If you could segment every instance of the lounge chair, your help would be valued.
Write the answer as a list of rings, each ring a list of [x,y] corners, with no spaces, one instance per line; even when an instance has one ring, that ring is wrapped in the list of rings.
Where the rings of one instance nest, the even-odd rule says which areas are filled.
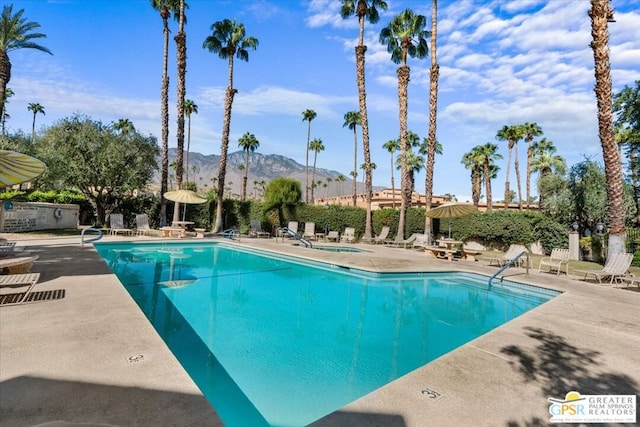
[[[130,235],[132,231],[131,229],[125,228],[123,214],[111,213],[109,217],[110,229],[110,235],[117,235],[121,233],[125,235]]]
[[[558,276],[564,265],[566,268],[566,273],[568,276],[568,266],[570,254],[569,249],[562,249],[554,248],[551,253],[549,257],[541,259],[538,272],[541,272],[543,266],[549,266],[549,273],[555,268]]]
[[[316,238],[315,229],[315,223],[313,222],[306,222],[305,225],[303,235],[302,237],[309,240],[310,239],[314,239]]]
[[[8,289],[27,288],[18,293],[12,292],[9,294],[2,292],[0,295],[1,305],[15,305],[20,304],[26,300],[28,295],[38,281],[41,273],[24,273],[22,274],[18,274],[0,275],[0,290]]]
[[[633,258],[633,254],[627,253],[616,253],[607,259],[604,267],[599,270],[576,270],[576,273],[584,273],[584,276],[582,280],[586,280],[588,275],[592,275],[597,278],[599,283],[602,284],[602,278],[610,277],[610,284],[613,284],[614,280],[621,278],[627,274],[631,265]]]
[[[428,246],[429,246],[427,237],[425,234],[421,233],[416,235],[416,238],[413,243],[413,248],[417,250],[423,250]]]
[[[387,240],[385,243],[393,247],[398,247],[409,248],[413,247],[418,235],[418,233],[413,233],[409,238],[401,240]]]
[[[251,237],[255,237],[259,238],[263,237],[267,238],[270,237],[270,233],[265,231],[262,229],[262,225],[260,220],[251,220],[250,225],[249,236]]]
[[[329,231],[326,237],[327,242],[328,241],[332,241],[337,242],[340,240],[339,232],[337,231]]]
[[[503,255],[495,257],[489,259],[489,265],[491,265],[495,262],[499,266],[503,266],[507,264],[523,252],[527,252],[527,248],[525,246],[517,244],[512,244]],[[521,257],[515,264],[522,265]]]
[[[38,254],[33,256],[27,256],[4,258],[0,259],[0,271],[1,271],[7,274],[13,274],[26,273],[30,272],[32,266],[34,261],[35,261],[39,258]]]
[[[153,235],[157,232],[149,226],[149,221],[148,216],[145,212],[145,214],[136,214],[136,233],[138,236]]]
[[[376,244],[384,244],[387,240],[387,239],[390,229],[388,226],[384,226],[381,231],[380,234],[373,239],[373,243]]]
[[[621,276],[619,278],[622,283],[626,283],[626,287],[630,287],[629,286],[634,284],[638,286],[639,289],[640,287],[640,277],[634,276]]]
[[[343,242],[350,243],[354,243],[355,241],[355,228],[353,227],[346,227],[341,237],[340,241]]]

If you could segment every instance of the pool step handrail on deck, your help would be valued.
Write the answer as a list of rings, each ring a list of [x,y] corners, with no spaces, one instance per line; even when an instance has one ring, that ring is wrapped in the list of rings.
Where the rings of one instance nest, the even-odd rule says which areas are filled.
[[[492,275],[488,282],[489,289],[491,288],[493,279],[499,275],[502,272],[514,264],[519,260],[522,255],[526,255],[527,260],[526,261],[526,274],[529,275],[529,266],[530,262],[529,255],[528,251],[523,251],[518,254]],[[504,275],[500,280],[502,281],[504,279]]]
[[[305,247],[311,248],[313,247],[311,242],[292,230],[287,227],[283,227],[279,229],[279,230],[282,235],[286,235],[295,239],[299,241],[305,245]]]
[[[81,246],[84,246],[85,243],[88,243],[93,242],[99,240],[103,237],[103,231],[99,229],[88,227],[89,228],[84,228],[81,232]],[[91,237],[85,239],[85,234],[86,232],[97,233]]]

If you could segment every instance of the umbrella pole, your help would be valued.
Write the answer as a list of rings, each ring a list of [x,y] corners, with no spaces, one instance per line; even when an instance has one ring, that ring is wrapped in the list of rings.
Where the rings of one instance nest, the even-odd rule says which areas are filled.
[[[183,210],[183,214],[182,221],[185,221],[186,213],[186,205],[187,205],[185,202]]]
[[[451,219],[448,220],[449,226],[449,239],[451,239]]]

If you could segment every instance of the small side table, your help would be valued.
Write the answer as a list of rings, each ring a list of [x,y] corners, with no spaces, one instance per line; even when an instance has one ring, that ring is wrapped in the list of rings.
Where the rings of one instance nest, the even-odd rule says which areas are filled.
[[[319,240],[325,241],[325,234],[323,233],[315,233],[315,237],[316,241],[321,241]]]

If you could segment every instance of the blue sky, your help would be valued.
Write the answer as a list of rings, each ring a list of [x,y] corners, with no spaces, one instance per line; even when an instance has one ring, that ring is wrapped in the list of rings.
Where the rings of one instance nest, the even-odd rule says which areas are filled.
[[[495,134],[503,125],[537,122],[570,165],[588,156],[597,160],[602,157],[598,138],[590,28],[588,0],[440,1],[437,52],[440,69],[437,136],[445,152],[436,158],[434,193],[454,193],[460,201],[470,199],[470,174],[459,161],[473,146],[495,141]],[[321,138],[326,149],[318,155],[318,166],[348,174],[353,168],[353,133],[343,126],[345,112],[358,109],[354,52],[358,32],[356,19],[341,20],[338,0],[232,0],[228,1],[190,0],[187,15],[187,98],[196,102],[200,112],[192,117],[191,149],[204,154],[220,154],[223,100],[227,79],[227,63],[201,47],[214,22],[228,17],[244,24],[248,35],[256,37],[260,43],[257,51],[250,51],[249,62],[235,61],[234,85],[239,91],[234,101],[229,149],[236,152],[238,137],[249,131],[260,140],[259,153],[287,155],[304,165],[308,123],[302,121],[302,110],[314,109],[318,117],[312,121],[311,138]],[[11,117],[7,128],[30,132],[33,114],[26,109],[29,102],[43,104],[47,115],[37,115],[37,129],[78,112],[105,123],[128,117],[140,132],[160,136],[160,92],[163,40],[161,19],[146,0],[14,0],[14,11],[24,9],[27,20],[38,22],[47,38],[39,41],[53,52],[52,56],[33,50],[11,51],[12,77],[9,86],[15,93],[6,108]],[[389,7],[376,25],[365,25],[367,95],[375,186],[390,186],[390,155],[381,145],[399,135],[396,66],[377,37],[394,15],[408,7],[426,16],[430,27],[431,1],[387,1]],[[614,92],[640,79],[640,0],[612,0],[616,21],[609,26]],[[409,128],[422,137],[427,136],[429,59],[410,59]],[[170,147],[176,147],[175,66],[175,44],[171,38],[169,59],[170,87]],[[503,194],[507,144],[499,143],[504,160],[494,185],[494,194]],[[424,172],[416,176],[417,191],[424,192]],[[524,143],[519,160],[524,166]],[[358,166],[364,161],[359,148]],[[174,34],[178,23],[170,21]],[[511,187],[516,188],[512,170]]]

